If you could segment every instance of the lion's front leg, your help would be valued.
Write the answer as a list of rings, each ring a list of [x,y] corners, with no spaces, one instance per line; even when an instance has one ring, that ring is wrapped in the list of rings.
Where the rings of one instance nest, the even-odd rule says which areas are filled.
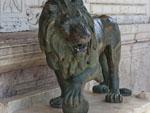
[[[59,69],[57,68],[59,68],[57,64],[58,60],[57,56],[53,53],[49,52],[50,53],[46,53],[46,58],[48,66],[52,69],[53,69],[57,78],[57,80],[61,90],[61,95],[58,97],[54,97],[56,98],[51,99],[49,103],[51,107],[56,108],[62,108],[63,98],[64,94],[63,96],[63,92],[65,87],[65,82],[62,76],[62,73],[58,71],[55,71]]]
[[[51,107],[56,108],[62,108],[62,105],[64,96],[65,82],[63,78],[62,77],[61,73],[57,71],[55,71],[56,77],[61,90],[61,95],[50,100],[50,103],[49,103]]]
[[[68,85],[65,90],[64,97],[63,101],[64,105],[68,105],[69,106],[75,107],[79,105],[81,101],[82,95],[81,87],[82,87],[81,83],[77,83],[70,81],[69,81]]]
[[[110,46],[108,46],[105,51],[106,56],[107,58],[109,70],[109,82],[110,80],[109,87],[110,91],[106,96],[106,102],[117,103],[121,103],[123,100],[123,98],[121,94],[120,95],[119,86],[119,75],[118,73],[119,69],[120,53],[120,46],[117,48]]]
[[[92,74],[94,73],[97,68],[97,64],[96,66],[90,68],[90,67],[86,69],[78,75],[75,76],[68,79],[68,84],[66,86],[64,94],[63,103],[63,107],[62,105],[64,113],[87,113],[89,108],[89,104],[88,103],[85,99],[83,93],[82,94],[84,86],[88,79],[91,78]]]
[[[65,93],[64,95],[62,109],[63,107],[63,112],[66,113],[87,113],[89,108],[89,104],[88,103],[84,98],[83,94],[82,93],[84,85],[85,84],[83,84],[79,81],[75,81],[77,82],[70,80],[69,79],[68,85],[66,87]]]

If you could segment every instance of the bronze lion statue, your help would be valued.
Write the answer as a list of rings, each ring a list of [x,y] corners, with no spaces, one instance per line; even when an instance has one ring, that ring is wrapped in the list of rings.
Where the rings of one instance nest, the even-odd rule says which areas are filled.
[[[96,16],[92,17],[88,12],[84,5],[82,0],[48,0],[45,5],[41,14],[39,21],[39,40],[41,48],[45,53],[48,66],[53,69],[57,77],[57,79],[61,89],[61,95],[51,100],[50,103],[51,106],[57,108],[62,108],[64,113],[87,113],[89,108],[89,104],[85,99],[82,92],[84,87],[85,83],[91,80],[96,80],[100,84],[93,87],[93,92],[98,93],[107,93],[105,100],[111,103],[120,103],[124,100],[121,94],[127,95],[131,95],[131,91],[125,88],[123,89],[119,89],[119,73],[118,75],[120,57],[121,49],[121,44],[120,31],[118,26],[116,22],[114,22],[112,18],[104,15],[100,16]]]

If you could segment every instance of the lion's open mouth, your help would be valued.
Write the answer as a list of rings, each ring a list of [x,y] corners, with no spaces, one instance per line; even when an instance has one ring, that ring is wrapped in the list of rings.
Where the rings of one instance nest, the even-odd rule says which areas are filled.
[[[76,53],[77,53],[81,52],[79,53],[84,52],[87,50],[87,44],[78,44],[74,46],[74,49]]]

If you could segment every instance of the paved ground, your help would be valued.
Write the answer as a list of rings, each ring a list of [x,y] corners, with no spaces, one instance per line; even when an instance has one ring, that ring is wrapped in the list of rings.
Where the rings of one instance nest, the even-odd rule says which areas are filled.
[[[105,103],[104,100],[104,95],[88,94],[86,96],[90,103],[90,108],[89,113],[150,113],[150,101],[146,100],[138,99],[134,97],[132,97],[124,98],[124,102],[121,104],[113,104]],[[34,105],[36,106],[23,110],[16,112],[19,113],[62,113],[62,110],[60,109],[54,109],[48,106],[38,105]]]

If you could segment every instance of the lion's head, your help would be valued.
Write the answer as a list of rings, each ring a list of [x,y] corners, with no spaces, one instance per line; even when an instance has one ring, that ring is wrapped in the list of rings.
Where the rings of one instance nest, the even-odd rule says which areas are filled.
[[[87,48],[88,43],[89,43],[92,38],[92,33],[89,27],[87,19],[83,16],[83,14],[84,12],[80,10],[80,7],[74,7],[76,8],[72,11],[74,11],[73,13],[67,12],[60,13],[62,14],[57,18],[56,23],[56,25],[59,31],[60,30],[62,32],[64,37],[66,41],[69,41],[76,50],[77,52],[81,52],[86,50]]]

